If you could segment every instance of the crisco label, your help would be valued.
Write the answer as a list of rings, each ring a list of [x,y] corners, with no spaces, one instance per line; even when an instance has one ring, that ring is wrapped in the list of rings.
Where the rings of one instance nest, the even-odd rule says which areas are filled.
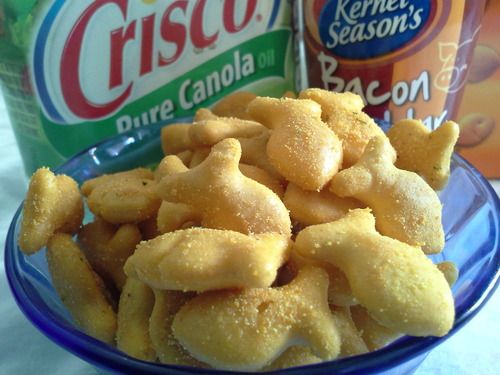
[[[35,101],[40,108],[38,135],[47,142],[59,161],[102,138],[134,128],[190,115],[200,106],[209,106],[224,96],[238,89],[246,89],[262,95],[277,95],[294,88],[294,71],[291,38],[291,6],[288,1],[246,0],[156,0],[82,0],[78,1],[46,0],[31,8],[37,15],[32,17],[26,51],[27,69]],[[12,97],[8,84],[3,86],[8,105]],[[0,54],[0,63],[6,59]]]
[[[485,1],[449,0],[422,0],[418,1],[400,0],[304,0],[297,2],[298,35],[303,41],[302,87],[311,86],[337,91],[351,91],[360,95],[367,105],[365,110],[371,115],[391,122],[403,118],[421,118],[431,130],[454,116],[466,81],[469,60],[477,37]]]

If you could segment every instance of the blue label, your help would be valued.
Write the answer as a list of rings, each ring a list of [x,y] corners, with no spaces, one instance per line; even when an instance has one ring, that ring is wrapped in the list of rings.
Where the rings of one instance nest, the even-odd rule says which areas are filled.
[[[321,40],[326,49],[338,56],[353,59],[365,59],[380,56],[396,50],[403,46],[416,37],[426,24],[431,13],[432,0],[421,0],[417,1],[403,0],[331,0],[326,3],[321,12],[318,24],[319,32]]]

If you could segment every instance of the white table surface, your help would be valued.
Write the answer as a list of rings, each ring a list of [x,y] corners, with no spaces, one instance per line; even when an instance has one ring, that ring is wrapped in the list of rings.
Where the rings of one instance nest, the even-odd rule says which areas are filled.
[[[57,346],[35,329],[19,310],[12,296],[6,280],[2,255],[0,262],[0,375],[47,374],[75,375],[96,374],[96,370],[78,358]],[[500,374],[500,369],[497,363],[500,359],[500,293],[497,291],[487,304],[471,322],[431,353],[417,371],[417,375],[430,374]],[[0,245],[3,252],[7,230],[11,219],[23,198],[26,191],[27,183],[13,134],[10,128],[4,102],[0,93]],[[492,183],[499,192],[500,183],[496,181]]]

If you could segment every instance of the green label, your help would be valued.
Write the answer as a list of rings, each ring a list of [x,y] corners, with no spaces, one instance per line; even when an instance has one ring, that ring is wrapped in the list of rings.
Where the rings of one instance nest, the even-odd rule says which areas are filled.
[[[118,112],[105,120],[94,122],[84,122],[73,125],[62,125],[54,123],[42,115],[42,128],[49,142],[64,158],[69,156],[101,139],[135,128],[168,121],[174,118],[191,117],[198,108],[209,106],[230,93],[242,88],[253,91],[257,94],[278,96],[287,90],[293,90],[293,74],[290,30],[276,30],[249,40],[207,61],[185,74],[174,79],[160,88],[137,100],[126,105]],[[252,88],[253,83],[269,80],[266,85]]]

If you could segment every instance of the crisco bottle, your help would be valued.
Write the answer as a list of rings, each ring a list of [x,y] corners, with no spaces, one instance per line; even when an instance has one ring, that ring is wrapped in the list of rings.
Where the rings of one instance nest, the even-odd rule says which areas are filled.
[[[225,95],[237,90],[249,90],[261,95],[279,96],[285,91],[294,89],[294,66],[291,23],[291,3],[287,1],[245,0],[167,0],[163,1],[151,0],[0,0],[0,80],[9,115],[28,175],[39,165],[55,166],[76,152],[106,137],[132,129],[191,115],[197,108],[210,106]]]

